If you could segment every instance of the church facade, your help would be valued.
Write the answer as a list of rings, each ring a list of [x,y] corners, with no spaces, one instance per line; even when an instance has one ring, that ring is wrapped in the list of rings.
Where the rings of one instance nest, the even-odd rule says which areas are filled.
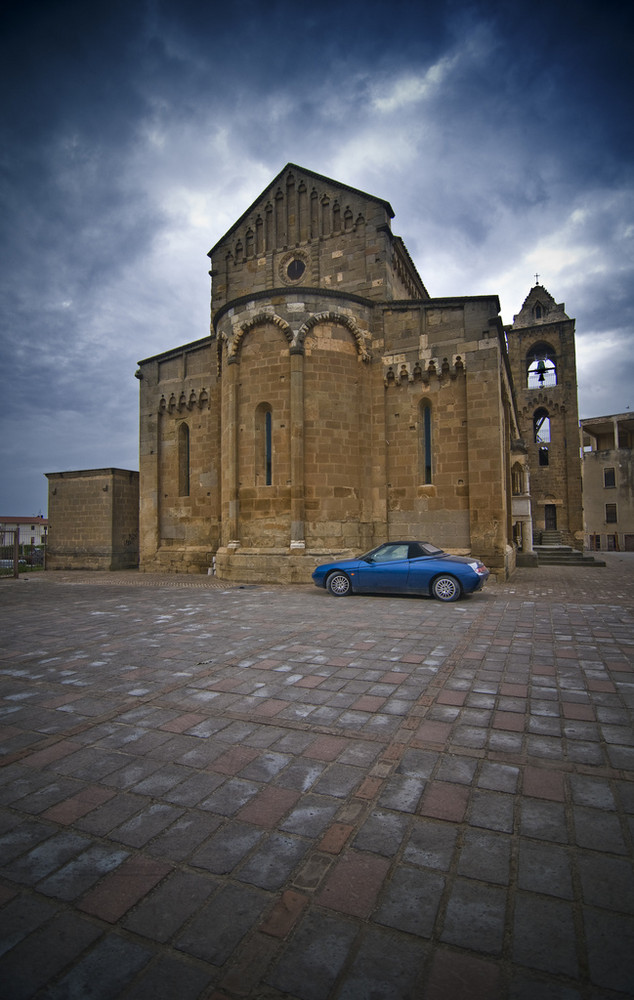
[[[237,581],[308,581],[315,564],[346,554],[355,555],[385,540],[424,538],[454,553],[478,556],[502,579],[514,572],[518,550],[532,550],[531,445],[525,438],[531,402],[518,397],[515,383],[526,379],[527,340],[502,326],[497,295],[431,298],[401,239],[392,233],[390,203],[290,163],[211,250],[211,335],[140,362],[140,569],[208,573]]]

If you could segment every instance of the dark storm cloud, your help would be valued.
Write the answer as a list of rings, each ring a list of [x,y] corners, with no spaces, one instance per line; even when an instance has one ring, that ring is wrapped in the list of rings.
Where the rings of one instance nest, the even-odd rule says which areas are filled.
[[[634,367],[632,331],[632,136],[629,103],[632,86],[632,14],[621,4],[471,2],[325,2],[303,10],[285,0],[245,0],[238,6],[171,0],[90,5],[78,0],[22,0],[7,7],[2,28],[1,198],[3,267],[0,277],[4,386],[1,514],[46,509],[45,471],[113,465],[134,468],[137,462],[137,387],[133,374],[137,360],[206,334],[210,318],[206,253],[289,159],[391,201],[396,213],[393,230],[403,237],[432,295],[499,292],[504,322],[511,322],[539,271],[541,281],[577,320],[582,415],[619,411],[630,404]]]

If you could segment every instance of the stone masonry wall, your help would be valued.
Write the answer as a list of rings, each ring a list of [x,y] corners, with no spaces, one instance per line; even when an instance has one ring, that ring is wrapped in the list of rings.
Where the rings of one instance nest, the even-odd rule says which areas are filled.
[[[219,539],[220,450],[219,445],[219,395],[210,338],[194,343],[142,363],[138,373],[140,377],[140,476],[141,490],[140,521],[141,525],[140,552],[142,570],[167,570],[171,572],[207,572]],[[187,440],[189,447],[188,476],[183,480],[186,459]]]
[[[132,568],[138,566],[139,478],[138,472],[114,469],[99,469],[46,474],[49,481],[49,530],[47,556],[47,569],[117,569]]]

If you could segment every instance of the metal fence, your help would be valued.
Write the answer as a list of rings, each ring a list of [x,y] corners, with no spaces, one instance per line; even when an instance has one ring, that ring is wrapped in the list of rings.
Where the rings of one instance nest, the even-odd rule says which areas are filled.
[[[19,544],[19,531],[7,529],[2,532],[2,544],[0,544],[0,578],[7,577],[17,578],[21,573],[44,570],[46,562],[46,548],[44,544],[39,545],[29,544]]]

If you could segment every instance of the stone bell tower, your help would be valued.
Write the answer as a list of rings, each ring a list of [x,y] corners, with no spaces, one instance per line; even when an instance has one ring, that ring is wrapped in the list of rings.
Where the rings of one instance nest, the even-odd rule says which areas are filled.
[[[557,303],[543,285],[537,283],[530,291],[512,325],[506,328],[509,357],[514,379],[521,433],[527,447],[532,507],[534,543],[561,543],[583,550],[582,490],[575,343],[575,321],[566,315],[564,303]]]

